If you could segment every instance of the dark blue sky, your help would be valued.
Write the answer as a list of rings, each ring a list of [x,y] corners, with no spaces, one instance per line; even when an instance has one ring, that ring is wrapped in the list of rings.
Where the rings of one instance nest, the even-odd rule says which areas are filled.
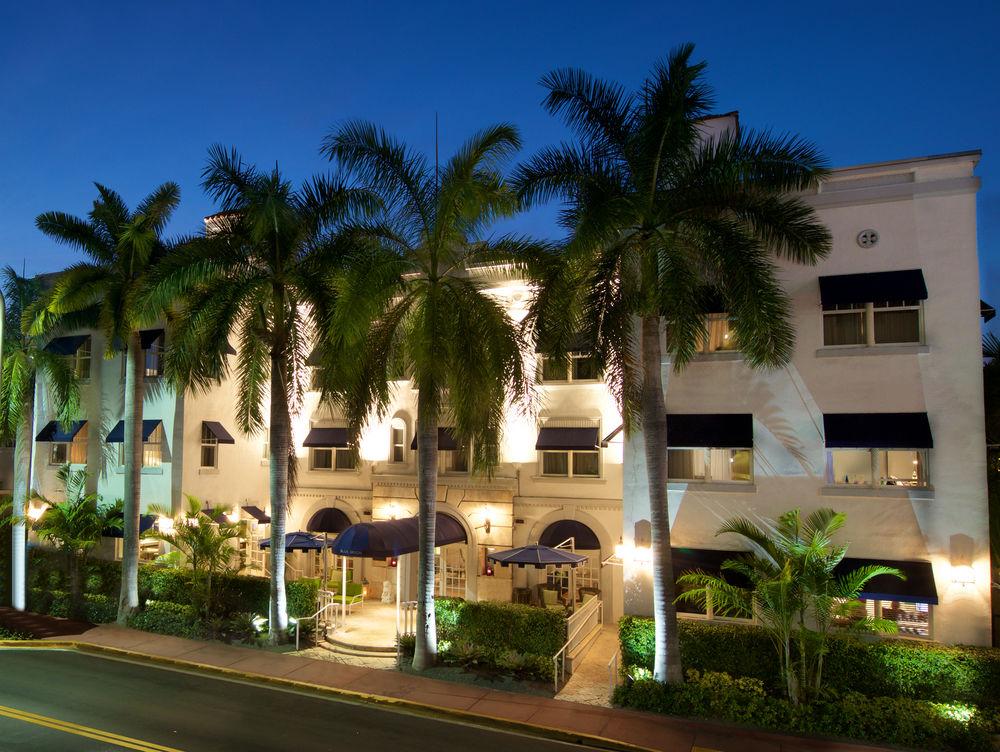
[[[276,162],[296,180],[328,167],[318,156],[319,141],[332,125],[349,118],[373,119],[428,153],[433,150],[434,113],[439,112],[441,150],[446,155],[475,128],[505,119],[522,128],[526,154],[566,135],[561,125],[541,111],[539,77],[553,67],[576,66],[633,86],[673,45],[690,40],[709,63],[709,80],[716,87],[719,111],[739,110],[745,126],[794,131],[818,143],[835,166],[981,148],[979,223],[984,296],[1000,305],[1000,104],[998,100],[1000,7],[990,2],[691,3],[578,1],[561,3],[284,2],[262,11],[263,3],[21,3],[0,5],[0,261],[34,273],[59,269],[76,258],[35,231],[33,217],[50,208],[85,214],[95,193],[90,181],[99,180],[119,190],[132,205],[160,181],[175,180],[182,186],[182,206],[170,231],[193,232],[212,207],[197,185],[208,145],[217,142],[238,147],[247,158],[265,166]],[[556,236],[551,209],[519,219],[518,228],[543,236]]]

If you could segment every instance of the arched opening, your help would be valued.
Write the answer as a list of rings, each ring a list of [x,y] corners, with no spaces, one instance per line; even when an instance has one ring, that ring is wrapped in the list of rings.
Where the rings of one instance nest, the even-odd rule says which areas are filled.
[[[435,547],[435,596],[469,598],[470,572],[474,581],[477,564],[476,559],[470,560],[470,551],[474,550],[470,545],[469,537],[464,522],[457,516],[445,511],[437,511],[437,525],[444,527],[449,535],[443,539],[441,534],[436,535],[439,541],[446,540],[450,542]]]
[[[388,460],[390,464],[403,465],[407,464],[408,458],[409,422],[404,413],[396,413],[390,421],[389,442]]]
[[[586,524],[578,520],[562,519],[551,523],[544,529],[539,537],[539,544],[551,547],[572,548],[575,552],[587,555],[587,561],[576,568],[572,578],[569,568],[546,567],[545,576],[545,587],[557,589],[561,597],[571,600],[574,595],[570,593],[571,583],[574,578],[577,590],[576,599],[583,600],[583,594],[601,595],[601,568],[602,556],[600,540],[593,530]]]

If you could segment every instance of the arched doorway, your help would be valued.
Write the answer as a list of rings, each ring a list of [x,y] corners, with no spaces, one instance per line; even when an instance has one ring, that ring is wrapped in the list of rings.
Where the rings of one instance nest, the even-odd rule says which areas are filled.
[[[578,520],[568,519],[561,519],[550,523],[542,532],[538,540],[539,544],[551,547],[571,548],[576,552],[589,556],[586,563],[576,568],[574,575],[577,590],[584,593],[601,594],[601,570],[602,554],[600,540],[594,531],[586,524]],[[545,574],[545,582],[547,586],[556,588],[565,596],[572,596],[569,592],[571,579],[569,568],[547,567]]]
[[[463,520],[449,511],[441,510],[440,505],[437,514],[438,526],[445,527],[445,531],[439,531],[437,537],[439,541],[448,540],[447,544],[435,546],[435,580],[434,593],[438,596],[469,599],[470,573],[473,581],[476,575],[477,560],[469,558],[470,546],[468,533]]]

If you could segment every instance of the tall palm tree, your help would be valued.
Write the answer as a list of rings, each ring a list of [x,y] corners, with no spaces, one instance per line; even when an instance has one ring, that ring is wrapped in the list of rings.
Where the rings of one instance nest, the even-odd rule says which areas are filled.
[[[497,300],[486,293],[486,281],[516,272],[535,247],[521,238],[488,239],[485,234],[496,219],[513,215],[520,207],[516,196],[505,182],[501,168],[520,146],[519,133],[509,124],[496,125],[473,135],[441,169],[370,123],[351,122],[328,135],[322,151],[382,200],[385,209],[372,221],[351,227],[342,240],[357,249],[339,276],[337,306],[330,326],[322,376],[328,394],[343,410],[356,440],[372,412],[384,417],[396,381],[408,375],[419,394],[416,423],[420,546],[418,556],[418,612],[414,668],[421,671],[436,661],[436,629],[433,598],[439,426],[452,426],[461,445],[473,448],[473,469],[487,473],[498,463],[505,406],[525,395],[528,387],[521,361],[524,345],[520,330]]]
[[[518,170],[517,180],[522,197],[535,202],[557,197],[568,201],[561,220],[571,234],[567,258],[556,268],[555,281],[543,287],[536,303],[537,327],[545,349],[557,354],[566,352],[574,326],[583,330],[620,401],[628,433],[639,426],[644,444],[652,529],[653,605],[656,627],[655,677],[676,683],[682,679],[676,630],[668,508],[666,414],[661,369],[666,325],[665,349],[677,371],[693,358],[707,329],[703,303],[710,287],[723,299],[746,362],[753,367],[777,367],[789,359],[794,339],[787,298],[776,277],[774,258],[812,264],[830,250],[830,235],[795,192],[813,185],[826,171],[817,149],[796,138],[734,130],[710,137],[703,126],[714,100],[703,78],[705,63],[691,63],[693,45],[684,45],[657,64],[636,93],[573,69],[555,70],[541,80],[548,91],[544,103],[550,114],[561,115],[580,141],[543,150]]]
[[[157,187],[131,211],[118,193],[100,184],[95,184],[99,194],[85,220],[59,211],[47,212],[37,216],[36,225],[46,235],[82,251],[90,260],[72,265],[59,276],[46,302],[45,313],[58,317],[73,316],[77,323],[85,323],[104,334],[106,358],[116,357],[123,348],[126,360],[125,384],[124,435],[125,468],[122,579],[117,621],[123,625],[138,606],[139,527],[142,459],[142,430],[145,359],[139,331],[161,321],[166,310],[154,310],[143,302],[143,293],[152,267],[169,253],[171,246],[163,237],[163,232],[180,199],[180,189],[175,183],[167,182]]]
[[[53,327],[46,326],[32,334],[29,324],[32,311],[43,298],[42,284],[38,278],[31,279],[20,276],[8,265],[1,271],[3,296],[7,304],[6,316],[7,326],[4,333],[2,371],[0,375],[0,440],[14,442],[12,517],[11,601],[15,609],[24,610],[26,603],[26,530],[23,520],[31,483],[36,383],[42,377],[49,388],[60,422],[66,423],[75,418],[79,408],[79,391],[73,368],[64,356],[48,352],[45,347]]]
[[[301,407],[308,374],[306,363],[314,333],[325,325],[331,305],[330,271],[339,259],[340,247],[331,240],[330,230],[346,216],[372,210],[371,195],[319,176],[295,189],[276,168],[266,172],[244,162],[236,151],[213,145],[201,181],[208,194],[223,210],[209,219],[205,235],[191,240],[158,267],[148,300],[153,307],[181,301],[172,323],[165,364],[167,377],[180,389],[211,387],[230,372],[228,336],[235,331],[238,343],[236,424],[246,435],[268,430],[270,461],[271,556],[269,625],[271,642],[284,641],[288,623],[285,587],[285,533],[289,491],[294,485],[295,465],[290,422]]]

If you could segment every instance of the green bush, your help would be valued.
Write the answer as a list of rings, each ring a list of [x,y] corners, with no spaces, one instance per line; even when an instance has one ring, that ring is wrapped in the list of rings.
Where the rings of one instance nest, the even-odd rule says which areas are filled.
[[[613,698],[616,705],[673,715],[721,720],[780,731],[839,737],[925,749],[983,751],[990,750],[993,719],[972,705],[944,704],[906,698],[869,697],[853,691],[845,694],[828,693],[821,699],[808,705],[795,706],[787,700],[769,695],[762,680],[747,678],[734,678],[719,672],[702,672],[688,671],[688,679],[683,685],[666,685],[647,678],[617,687]]]
[[[150,601],[146,602],[143,608],[129,619],[129,626],[140,630],[162,634],[198,639],[204,636],[205,631],[200,623],[196,609],[192,606],[162,601]]]
[[[861,639],[848,635],[833,635],[829,640],[823,675],[825,688],[843,693],[853,692],[874,696],[900,697],[941,702],[969,702],[984,706],[1000,703],[1000,649],[946,646],[933,643],[893,639]],[[678,625],[682,664],[685,669],[724,672],[734,676],[755,678],[774,691],[780,691],[782,686],[773,645],[763,629],[754,625],[720,624],[683,620]],[[620,620],[619,629],[623,665],[652,669],[654,654],[654,627],[651,619],[626,616]]]

